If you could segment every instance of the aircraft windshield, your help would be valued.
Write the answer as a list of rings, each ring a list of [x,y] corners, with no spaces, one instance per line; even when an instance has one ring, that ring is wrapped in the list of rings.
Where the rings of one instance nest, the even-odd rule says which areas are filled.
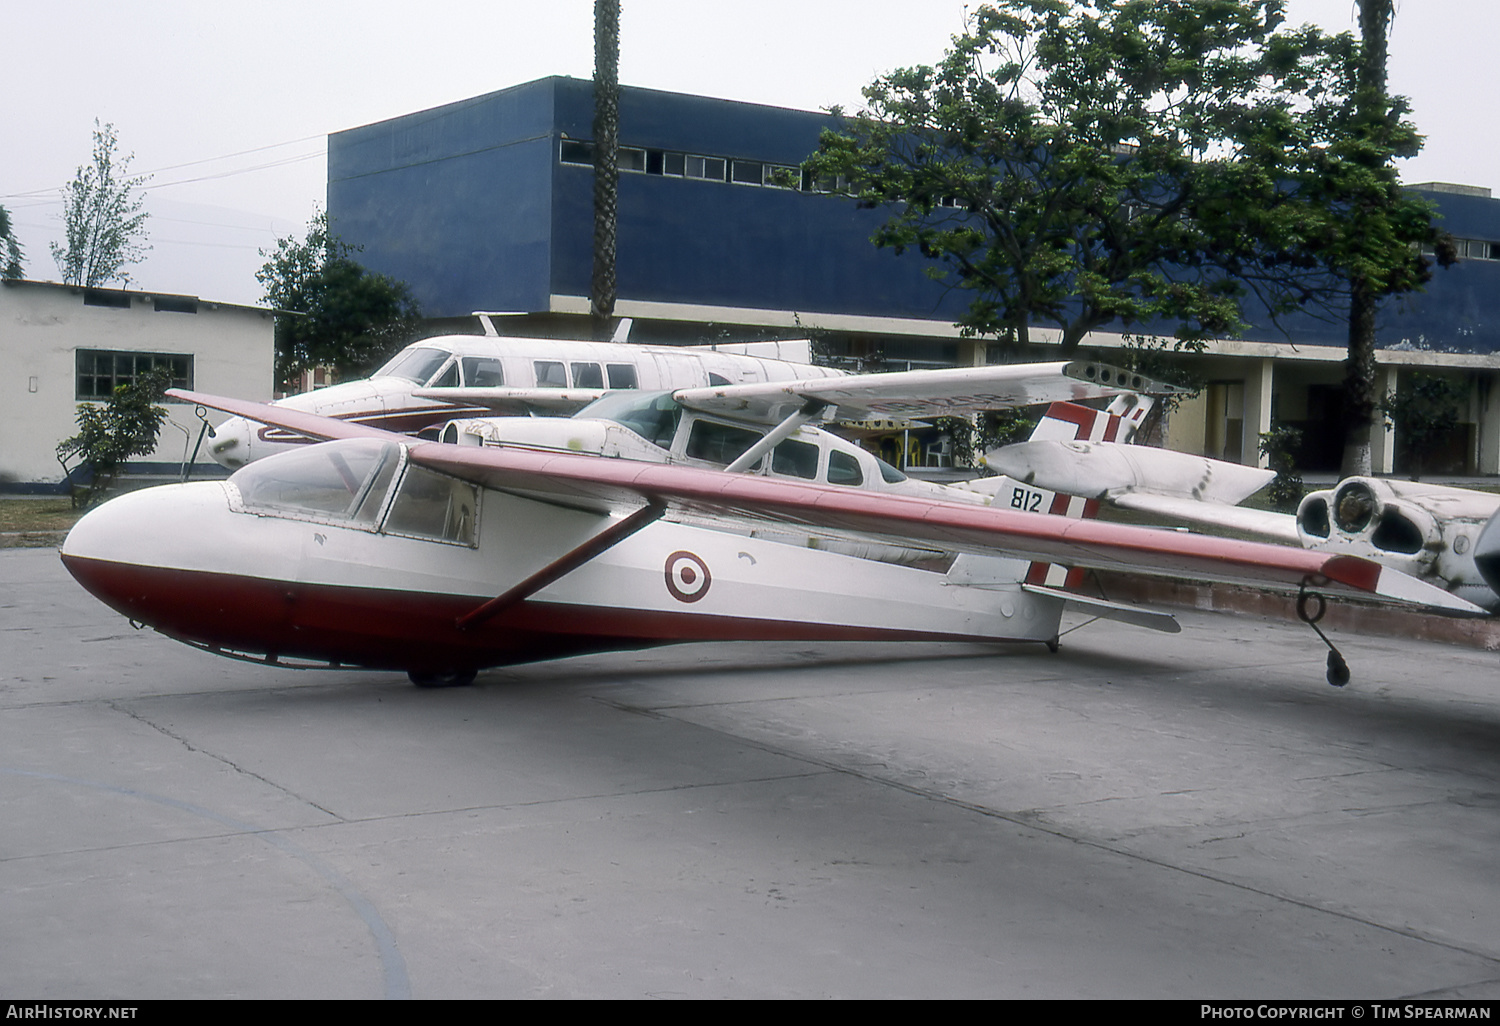
[[[420,385],[426,384],[452,355],[448,352],[443,350],[421,347],[405,349],[372,375],[376,377],[396,377],[405,379]]]
[[[374,439],[348,439],[303,447],[254,462],[233,474],[229,480],[238,490],[243,507],[251,511],[286,512],[374,525],[393,476],[400,462],[400,445]]]
[[[599,419],[612,421],[628,428],[654,444],[663,447],[670,447],[682,414],[682,409],[672,397],[670,392],[655,392],[619,391],[604,396],[580,410],[575,416],[580,419]]]

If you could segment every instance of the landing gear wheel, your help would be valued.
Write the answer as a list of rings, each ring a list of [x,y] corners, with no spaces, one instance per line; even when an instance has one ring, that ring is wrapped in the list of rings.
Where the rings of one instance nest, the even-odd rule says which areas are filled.
[[[1050,653],[1055,654],[1060,650],[1060,638],[1056,637],[1045,641],[1044,643]]]
[[[422,688],[435,688],[458,687],[471,685],[477,677],[477,670],[462,670],[434,673],[420,673],[416,671],[408,671],[408,679],[415,685]]]
[[[1340,688],[1348,684],[1351,678],[1351,671],[1341,654],[1332,644],[1317,625],[1327,610],[1327,600],[1318,593],[1309,591],[1305,582],[1296,601],[1296,611],[1299,618],[1311,627],[1328,648],[1326,679],[1330,685]]]

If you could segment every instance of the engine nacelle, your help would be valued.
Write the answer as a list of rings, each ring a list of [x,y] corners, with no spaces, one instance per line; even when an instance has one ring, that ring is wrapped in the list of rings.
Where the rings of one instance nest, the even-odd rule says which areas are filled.
[[[1296,517],[1298,537],[1304,548],[1362,556],[1444,588],[1472,602],[1493,610],[1500,606],[1500,595],[1485,578],[1475,560],[1476,545],[1481,533],[1500,505],[1500,497],[1461,489],[1372,478],[1347,478],[1332,489],[1309,493],[1301,502]]]

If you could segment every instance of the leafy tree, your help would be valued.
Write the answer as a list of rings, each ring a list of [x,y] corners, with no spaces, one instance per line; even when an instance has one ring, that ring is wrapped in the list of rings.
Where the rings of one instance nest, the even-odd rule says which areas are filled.
[[[76,417],[79,433],[59,443],[55,451],[66,477],[73,482],[84,476],[87,483],[72,489],[72,507],[91,508],[114,483],[121,467],[128,459],[153,452],[167,411],[159,405],[170,382],[166,370],[157,370],[133,383],[119,385],[104,404],[87,403],[79,404]],[[78,461],[71,469],[69,461]]]
[[[147,214],[143,210],[144,198],[136,193],[150,176],[129,177],[128,170],[134,155],[116,157],[117,139],[113,124],[100,125],[95,120],[93,163],[79,166],[73,181],[63,188],[65,245],[51,244],[50,249],[65,283],[86,286],[103,285],[115,280],[126,286],[131,280],[124,268],[143,260],[150,246],[145,243]]]
[[[820,187],[847,190],[862,206],[889,206],[893,214],[872,239],[878,246],[918,250],[936,263],[928,273],[974,295],[959,324],[968,332],[1027,344],[1035,325],[1055,326],[1064,352],[1073,350],[1089,331],[1113,324],[1176,323],[1178,338],[1199,338],[1240,328],[1240,299],[1249,286],[1280,310],[1294,300],[1279,286],[1286,272],[1278,263],[1259,259],[1259,234],[1282,226],[1258,212],[1284,167],[1272,143],[1286,136],[1298,111],[1317,102],[1326,40],[1315,28],[1282,31],[1282,0],[1166,0],[1120,3],[1109,0],[1003,0],[980,8],[940,65],[896,71],[865,88],[866,110],[823,138],[804,170]]]
[[[24,276],[23,250],[15,236],[9,212],[4,206],[0,204],[0,262],[0,279],[20,279]]]
[[[1446,378],[1418,373],[1409,376],[1398,391],[1384,396],[1378,408],[1394,425],[1398,441],[1406,447],[1411,462],[1410,471],[1412,480],[1418,480],[1423,471],[1427,458],[1448,442],[1459,423],[1459,416],[1468,397],[1467,389],[1461,384]]]
[[[619,87],[618,81],[620,0],[595,0],[594,151],[594,206],[591,311],[596,335],[608,338],[608,326],[613,317],[616,297],[616,260],[618,181]]]
[[[287,383],[303,372],[322,365],[333,368],[339,377],[358,376],[374,369],[414,334],[421,314],[405,283],[369,271],[351,258],[359,250],[343,242],[330,230],[326,212],[319,211],[309,223],[306,239],[281,238],[265,263],[255,276],[264,288],[265,301],[277,310],[275,336],[277,381]]]
[[[1375,329],[1378,306],[1385,297],[1419,290],[1430,277],[1431,265],[1422,250],[1434,251],[1438,264],[1448,266],[1457,260],[1452,238],[1434,226],[1432,206],[1424,199],[1401,189],[1393,160],[1417,154],[1423,141],[1406,117],[1409,108],[1405,98],[1388,96],[1386,85],[1386,33],[1394,13],[1393,0],[1359,0],[1360,42],[1346,33],[1336,38],[1328,56],[1328,73],[1335,81],[1331,102],[1312,108],[1304,118],[1286,206],[1295,220],[1292,243],[1283,254],[1294,263],[1319,269],[1326,275],[1325,290],[1349,325],[1344,400],[1346,438],[1341,470],[1344,476],[1370,473],[1370,432],[1378,420],[1381,401],[1375,378]]]

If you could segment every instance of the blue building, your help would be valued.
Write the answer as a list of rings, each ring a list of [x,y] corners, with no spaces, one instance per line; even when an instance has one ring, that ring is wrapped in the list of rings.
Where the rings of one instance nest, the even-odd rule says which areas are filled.
[[[963,339],[954,325],[968,297],[929,277],[924,257],[877,249],[868,241],[885,212],[862,209],[803,180],[798,166],[836,119],[829,115],[627,87],[621,89],[616,313],[636,320],[636,340],[693,342],[818,335],[848,354],[919,364],[977,363],[988,358],[984,341]],[[335,229],[372,269],[409,283],[428,317],[461,319],[477,309],[522,314],[517,333],[585,334],[592,260],[592,84],[556,76],[329,136],[328,210]],[[1468,433],[1454,459],[1466,469],[1500,474],[1500,315],[1500,203],[1483,190],[1435,185],[1418,187],[1435,203],[1465,258],[1456,268],[1437,271],[1428,292],[1385,304],[1378,331],[1389,388],[1412,368],[1462,377],[1473,386]],[[1301,316],[1284,329],[1265,322],[1214,346],[1201,365],[1214,382],[1200,405],[1174,420],[1176,447],[1251,462],[1261,460],[1256,441],[1274,419],[1329,437],[1337,415],[1345,326]],[[1377,464],[1390,471],[1395,459],[1394,439],[1386,437]],[[1100,332],[1087,343],[1105,349],[1122,344],[1119,334]]]
[[[826,115],[625,87],[622,91],[618,250],[618,313],[636,317],[649,334],[698,338],[708,323],[743,337],[805,334],[808,327],[922,338],[953,323],[965,302],[923,274],[922,260],[875,249],[867,241],[882,215],[830,196],[777,184],[800,179],[799,165],[834,119]],[[336,134],[329,138],[329,210],[338,233],[361,246],[365,265],[410,283],[425,312],[438,317],[462,316],[479,309],[545,314],[587,313],[592,257],[592,84],[583,80],[549,78],[451,105]]]

